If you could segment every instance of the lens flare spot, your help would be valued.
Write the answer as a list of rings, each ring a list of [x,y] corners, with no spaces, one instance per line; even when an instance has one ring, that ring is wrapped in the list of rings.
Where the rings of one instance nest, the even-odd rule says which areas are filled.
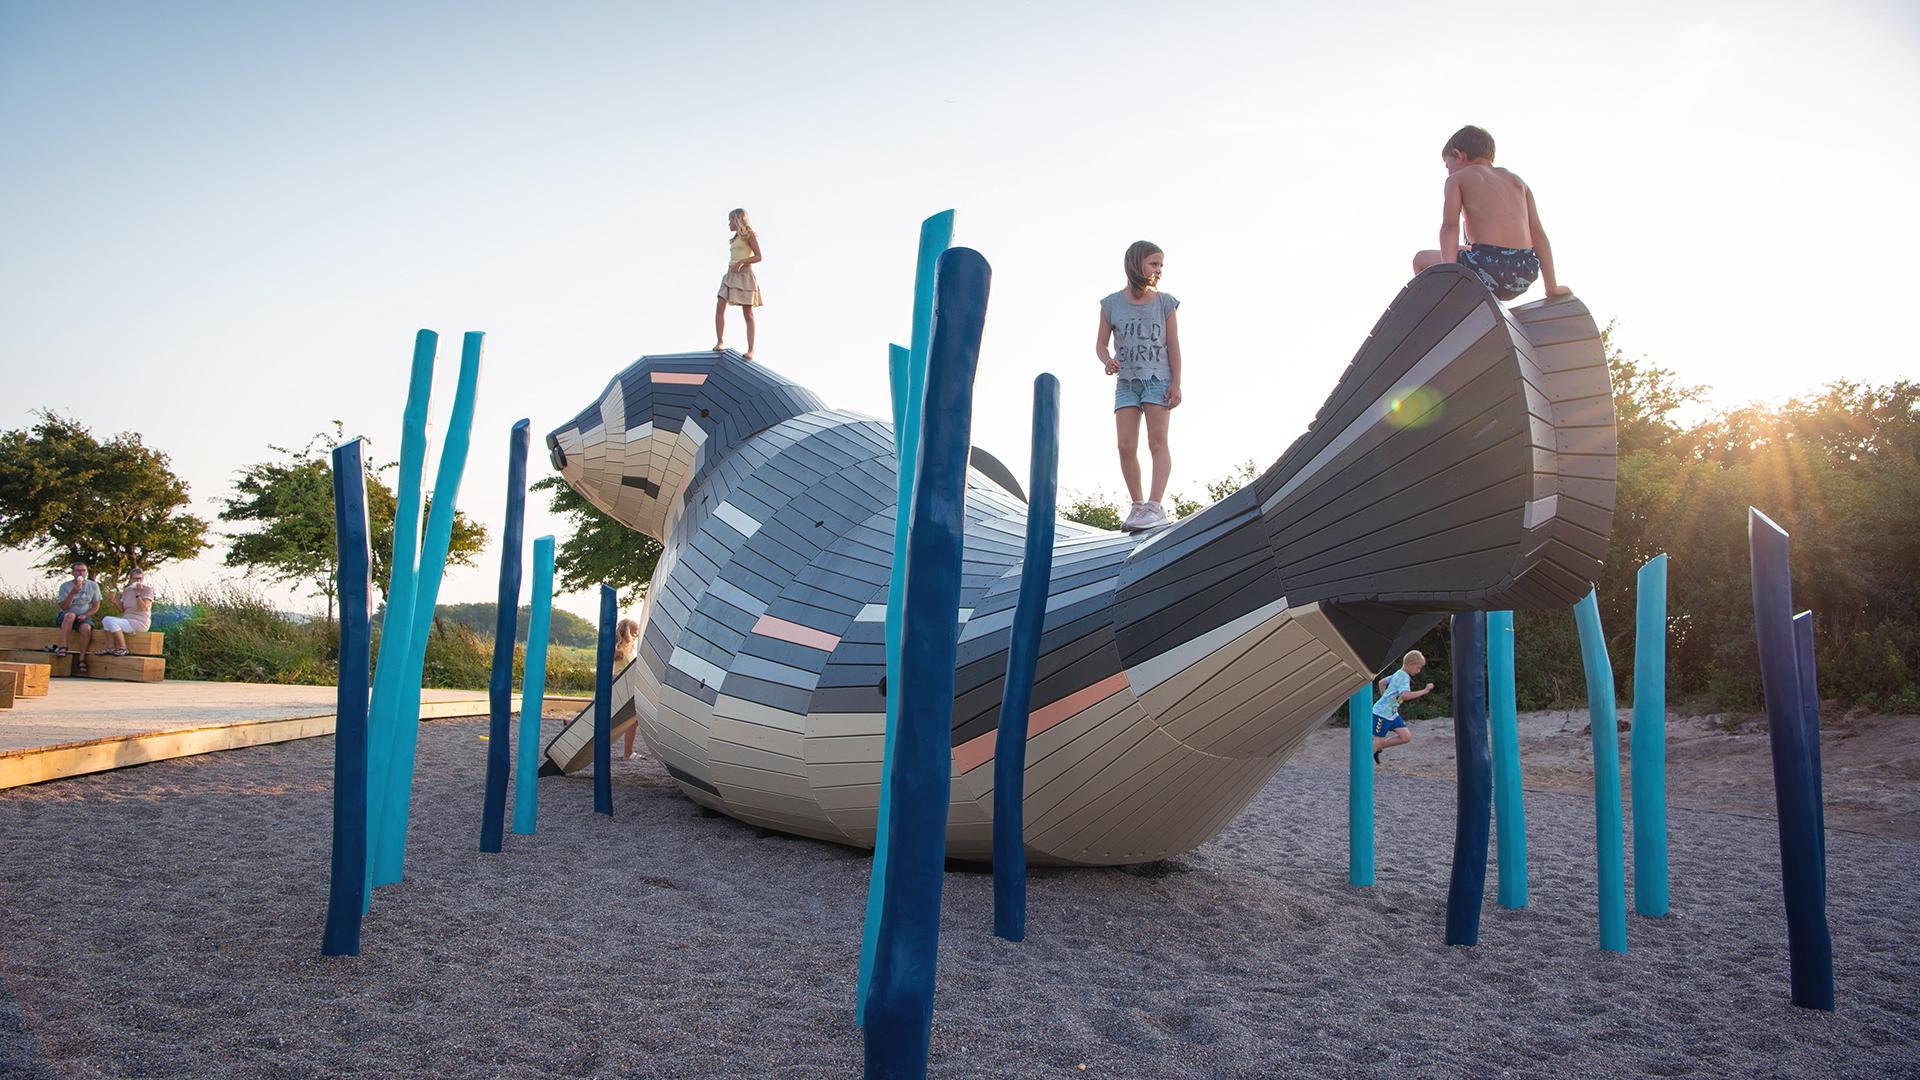
[[[1428,426],[1439,420],[1443,411],[1443,400],[1440,395],[1423,387],[1398,393],[1390,398],[1385,418],[1390,425],[1401,428],[1414,429]]]

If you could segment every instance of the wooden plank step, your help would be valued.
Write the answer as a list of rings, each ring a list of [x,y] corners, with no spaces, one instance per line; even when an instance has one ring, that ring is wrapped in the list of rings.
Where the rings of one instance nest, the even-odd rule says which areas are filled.
[[[42,650],[49,645],[58,645],[61,631],[57,628],[9,626],[0,626],[0,650]],[[131,654],[145,656],[162,656],[164,633],[126,633],[127,647]],[[96,626],[89,648],[89,653],[101,653],[110,648],[105,632],[98,629],[96,616]],[[70,647],[77,647],[78,641],[77,635],[70,637]]]
[[[119,657],[107,655],[89,655],[88,660],[90,678],[157,683],[164,678],[165,662],[161,657],[133,656]],[[25,662],[48,665],[52,677],[70,677],[73,673],[74,655],[57,656],[43,652],[16,650],[0,650],[0,660],[12,662]]]
[[[13,678],[0,678],[0,710],[12,709],[15,699],[15,687]]]
[[[11,673],[14,677],[16,697],[41,697],[47,695],[50,681],[50,665],[44,662],[19,663],[0,661],[0,673]]]

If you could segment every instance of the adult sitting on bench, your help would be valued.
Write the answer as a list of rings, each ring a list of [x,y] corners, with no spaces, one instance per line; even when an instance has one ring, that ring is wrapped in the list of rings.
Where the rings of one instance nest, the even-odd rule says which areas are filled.
[[[115,656],[127,656],[128,651],[125,633],[147,633],[151,624],[151,611],[155,593],[151,586],[145,584],[143,571],[136,567],[128,572],[128,583],[120,594],[119,601],[122,613],[120,617],[110,616],[101,618],[101,629],[109,635],[113,647],[108,651]]]
[[[88,567],[80,561],[72,565],[73,579],[61,584],[56,596],[59,609],[57,624],[61,631],[61,641],[56,645],[47,646],[47,650],[59,655],[68,655],[71,651],[68,646],[73,630],[79,630],[80,646],[74,665],[74,675],[84,675],[88,673],[86,657],[94,627],[92,621],[100,606],[102,597],[98,584],[88,578]]]

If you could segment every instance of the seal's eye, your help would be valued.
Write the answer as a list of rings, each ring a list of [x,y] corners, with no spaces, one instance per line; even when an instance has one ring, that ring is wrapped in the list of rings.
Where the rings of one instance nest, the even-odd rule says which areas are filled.
[[[700,417],[704,418],[708,418],[710,414],[708,409],[702,408],[699,413]]]

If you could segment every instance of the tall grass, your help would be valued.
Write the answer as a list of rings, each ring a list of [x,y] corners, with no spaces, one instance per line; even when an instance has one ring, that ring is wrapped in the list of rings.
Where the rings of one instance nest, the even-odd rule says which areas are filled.
[[[282,684],[333,685],[338,676],[339,625],[319,620],[298,623],[272,608],[263,597],[238,586],[198,589],[180,602],[190,612],[183,621],[164,627],[168,678]],[[421,685],[431,688],[485,690],[491,675],[493,641],[452,622],[436,621],[428,636]],[[594,656],[592,650],[555,646],[548,650],[546,688],[555,693],[592,693]],[[58,612],[51,590],[43,591],[0,591],[0,625],[49,626]],[[517,690],[524,677],[525,647],[515,646],[514,681]],[[116,610],[111,597],[101,610],[111,614]],[[375,627],[376,659],[379,633]]]

